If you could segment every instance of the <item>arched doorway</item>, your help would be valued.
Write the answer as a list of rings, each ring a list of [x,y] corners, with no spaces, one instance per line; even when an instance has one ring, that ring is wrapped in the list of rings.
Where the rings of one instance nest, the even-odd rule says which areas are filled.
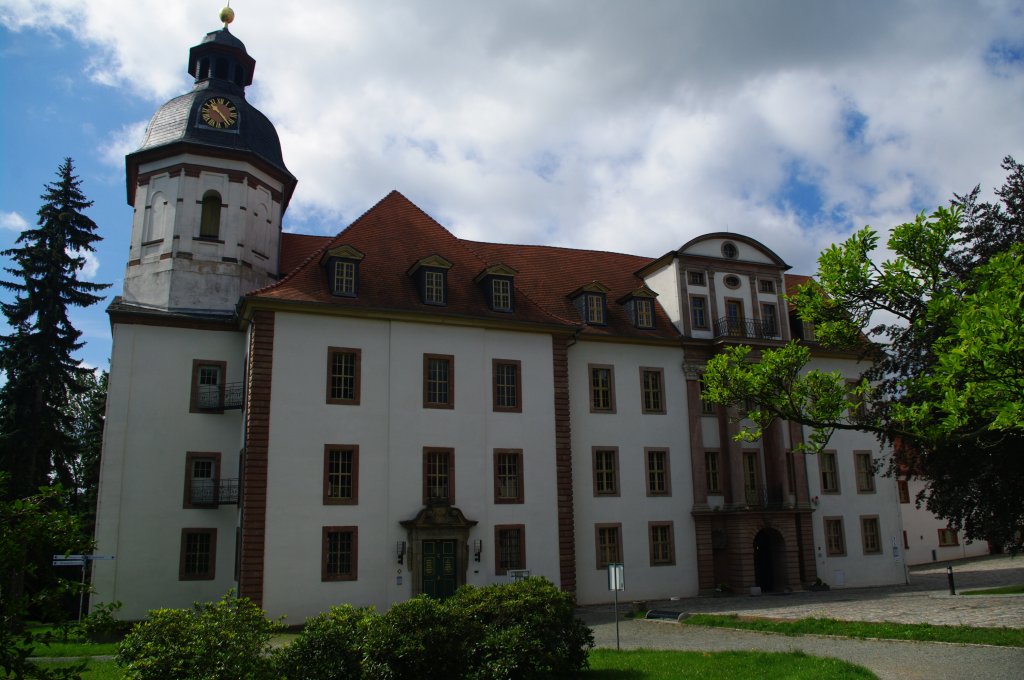
[[[785,545],[783,537],[779,531],[769,528],[759,530],[754,539],[754,550],[755,584],[760,587],[762,592],[778,592],[784,590],[786,584]]]

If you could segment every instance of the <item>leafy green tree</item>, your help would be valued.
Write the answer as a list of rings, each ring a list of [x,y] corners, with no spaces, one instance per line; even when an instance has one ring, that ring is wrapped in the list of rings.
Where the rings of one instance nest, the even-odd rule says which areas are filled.
[[[28,553],[34,545],[58,543],[70,552],[80,553],[89,551],[92,543],[83,537],[78,517],[61,506],[60,488],[43,488],[37,493],[26,498],[8,499],[5,490],[8,475],[0,471],[0,574],[5,584],[14,580],[13,573],[26,569],[31,573],[38,568],[33,560],[28,559]],[[25,625],[30,608],[38,609],[57,604],[62,598],[75,593],[80,586],[76,582],[59,579],[51,587],[35,592],[30,596],[7,587],[0,587],[0,671],[3,677],[26,678],[79,678],[82,667],[60,670],[51,670],[28,661],[28,654],[36,644],[44,644],[52,638],[48,635],[35,634]]]
[[[71,418],[65,407],[70,397],[83,393],[83,378],[88,371],[72,355],[84,345],[68,316],[71,307],[86,307],[103,299],[96,294],[109,286],[78,280],[78,274],[85,264],[84,253],[92,252],[99,237],[96,224],[82,212],[93,204],[83,194],[69,157],[58,169],[58,180],[46,186],[36,228],[24,230],[13,247],[2,252],[14,265],[4,269],[15,278],[0,282],[0,286],[16,294],[13,301],[0,303],[0,308],[13,332],[0,338],[0,367],[7,376],[0,394],[0,468],[11,473],[9,497],[23,497],[48,484],[53,474],[67,466],[76,449]]]
[[[839,373],[808,369],[812,353],[800,342],[756,354],[747,346],[728,350],[708,363],[705,398],[720,404],[743,407],[745,419],[739,437],[752,441],[775,419],[793,420],[813,428],[803,450],[813,454],[823,449],[836,430],[847,429],[874,432],[883,443],[898,445],[898,463],[928,482],[919,502],[973,539],[988,539],[999,545],[1019,543],[1024,519],[1024,468],[1019,451],[1024,450],[1024,315],[1024,266],[1024,168],[1007,156],[1002,166],[1010,172],[1005,185],[997,193],[1003,204],[977,203],[978,189],[931,214],[894,228],[886,244],[894,256],[877,264],[878,234],[868,227],[821,253],[816,279],[802,286],[791,298],[802,320],[814,323],[818,339],[824,347],[855,352],[867,362],[859,383],[851,388]]]

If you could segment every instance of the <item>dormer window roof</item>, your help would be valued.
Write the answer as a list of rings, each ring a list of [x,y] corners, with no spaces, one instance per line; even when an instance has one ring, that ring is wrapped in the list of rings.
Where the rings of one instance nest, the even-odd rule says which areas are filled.
[[[654,302],[657,294],[645,284],[618,300],[626,309],[633,326],[639,329],[654,329]]]
[[[350,245],[340,245],[326,251],[321,259],[321,265],[324,266],[327,277],[328,290],[334,295],[344,297],[357,297],[359,285],[359,264],[365,254]]]
[[[503,264],[499,264],[487,268],[473,280],[481,286],[491,311],[504,312],[514,312],[514,276],[519,272],[511,267]]]
[[[569,296],[573,301],[582,319],[589,325],[607,325],[607,293],[611,290],[599,282],[595,281],[577,289]]]
[[[415,278],[421,301],[425,304],[442,306],[447,305],[448,299],[447,272],[452,267],[452,263],[440,255],[434,254],[416,262],[407,273]]]

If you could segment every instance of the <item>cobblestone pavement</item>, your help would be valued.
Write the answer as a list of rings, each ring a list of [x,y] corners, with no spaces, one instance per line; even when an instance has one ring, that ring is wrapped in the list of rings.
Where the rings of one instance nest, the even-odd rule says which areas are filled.
[[[1024,596],[966,596],[958,594],[966,590],[1020,584],[1024,584],[1024,556],[987,556],[949,563],[944,562],[910,567],[910,585],[869,588],[834,589],[826,592],[799,592],[756,596],[698,597],[648,602],[646,608],[683,613],[717,613],[789,619],[824,617],[846,620],[899,622],[1024,628]],[[946,564],[952,564],[957,595],[949,595]],[[611,611],[611,605],[585,608],[597,611]]]
[[[882,680],[1020,680],[1024,675],[1024,649],[938,643],[843,639],[820,636],[790,637],[746,631],[681,626],[665,621],[623,620],[619,625],[621,647],[709,651],[730,650],[799,651],[818,656],[831,656],[866,666]],[[773,595],[688,598],[647,603],[646,608],[682,613],[717,613],[792,619],[815,616],[848,620],[1019,627],[1024,629],[1024,596],[949,596],[945,562],[911,567],[909,585]],[[952,562],[957,593],[972,589],[1024,584],[1024,557],[991,556]],[[593,629],[598,647],[615,647],[616,639],[613,606],[602,605],[581,608],[580,615]],[[629,609],[630,603],[624,599],[619,611]]]

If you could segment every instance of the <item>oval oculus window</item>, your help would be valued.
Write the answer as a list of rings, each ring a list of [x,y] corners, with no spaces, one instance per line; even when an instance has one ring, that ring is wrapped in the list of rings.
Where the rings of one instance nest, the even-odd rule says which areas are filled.
[[[731,259],[735,259],[738,255],[738,250],[734,243],[730,242],[725,242],[722,246],[722,252],[725,257]]]
[[[740,278],[734,275],[729,275],[724,278],[724,282],[727,287],[731,289],[736,289],[740,287],[741,283]]]

